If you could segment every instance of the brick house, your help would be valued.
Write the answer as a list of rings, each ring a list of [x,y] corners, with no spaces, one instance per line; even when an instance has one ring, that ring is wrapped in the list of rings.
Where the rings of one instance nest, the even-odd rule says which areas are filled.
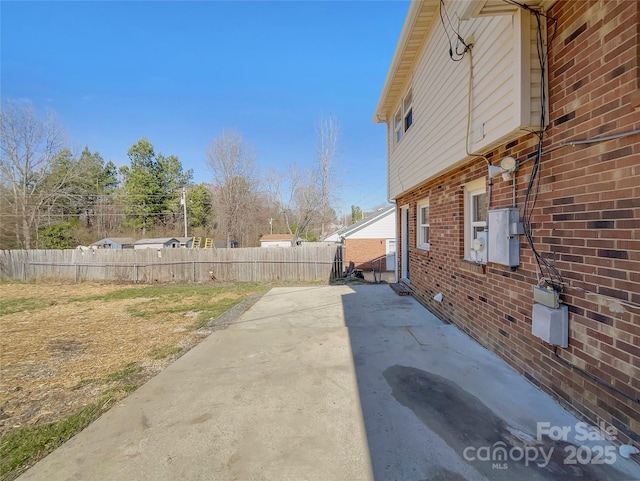
[[[398,273],[413,295],[444,320],[455,324],[484,346],[498,354],[533,383],[591,423],[603,422],[618,429],[618,441],[640,444],[640,1],[609,1],[531,0],[525,7],[494,0],[412,1],[373,120],[387,125],[388,152],[388,196],[397,203]],[[561,332],[560,339],[540,330],[541,325]],[[561,329],[568,320],[565,340]],[[442,292],[440,303],[433,297]]]
[[[375,267],[377,271],[394,271],[396,262],[396,223],[395,206],[391,205],[380,209],[373,214],[353,224],[340,229],[324,238],[324,242],[338,242],[343,244],[343,258],[347,263],[353,261],[356,268],[370,270],[372,261],[376,260]]]

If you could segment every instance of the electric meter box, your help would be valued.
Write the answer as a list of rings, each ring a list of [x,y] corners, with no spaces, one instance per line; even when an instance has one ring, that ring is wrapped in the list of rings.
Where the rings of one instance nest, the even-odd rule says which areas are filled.
[[[470,253],[471,259],[473,261],[480,264],[487,264],[487,231],[482,231],[476,233],[477,237],[473,241]]]
[[[517,267],[520,263],[519,254],[520,244],[519,235],[523,234],[523,227],[520,221],[520,214],[518,208],[502,208],[488,211],[488,261],[490,262],[512,267]]]
[[[541,304],[533,304],[532,315],[532,334],[550,344],[564,347],[568,347],[568,309],[567,305],[561,304],[557,310]]]

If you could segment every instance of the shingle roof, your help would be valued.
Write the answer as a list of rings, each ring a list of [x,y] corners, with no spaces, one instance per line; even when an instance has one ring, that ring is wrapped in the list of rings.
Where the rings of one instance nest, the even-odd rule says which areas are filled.
[[[293,239],[292,238],[291,234],[266,234],[261,237],[260,241],[290,241]]]
[[[131,244],[135,243],[135,239],[131,237],[113,237],[109,238],[104,238],[97,241],[89,245],[102,245],[112,243],[114,243],[122,245]]]
[[[178,241],[178,239],[176,238],[170,237],[172,238],[150,238],[142,239],[138,241],[134,243],[140,245],[143,244],[164,244],[170,241]]]
[[[391,205],[387,207],[382,208],[375,213],[348,226],[342,228],[336,231],[325,237],[325,239],[336,234],[340,237],[345,236],[360,229],[365,226],[388,214],[391,211],[395,210],[395,205]]]

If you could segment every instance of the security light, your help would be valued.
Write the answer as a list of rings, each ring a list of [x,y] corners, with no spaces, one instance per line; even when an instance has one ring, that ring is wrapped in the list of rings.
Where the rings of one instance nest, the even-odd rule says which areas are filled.
[[[488,170],[488,174],[491,179],[496,177],[501,174],[504,180],[511,180],[513,174],[517,168],[517,162],[515,158],[509,156],[502,159],[499,166],[489,165]]]

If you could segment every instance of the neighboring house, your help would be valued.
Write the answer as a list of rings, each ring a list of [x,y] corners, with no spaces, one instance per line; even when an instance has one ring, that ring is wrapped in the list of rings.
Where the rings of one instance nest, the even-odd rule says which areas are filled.
[[[505,2],[490,0],[425,0],[412,2],[377,106],[374,121],[387,123],[388,197],[396,202],[398,214],[398,273],[415,296],[442,319],[454,324],[507,361],[525,377],[592,422],[602,421],[618,430],[618,441],[640,444],[640,108],[639,39],[640,1],[526,0],[528,7],[542,9],[544,16]],[[462,42],[473,44],[469,52]]]
[[[261,247],[292,247],[292,234],[266,234],[261,237],[260,241]]]
[[[342,256],[345,262],[353,261],[356,268],[371,270],[371,261],[376,260],[375,269],[380,270],[394,271],[396,263],[396,215],[394,205],[377,210],[377,212],[351,225],[342,228],[324,238],[324,242],[340,242],[343,246],[343,252]]]
[[[143,249],[150,248],[154,249],[171,248],[180,248],[180,241],[176,238],[148,238],[146,239],[142,239],[134,243],[134,249]]]
[[[179,247],[184,248],[191,248],[193,244],[193,237],[178,237],[176,238],[179,242]]]
[[[88,246],[95,249],[133,249],[134,247],[135,239],[130,237],[115,237],[111,238],[105,238],[95,242]]]

